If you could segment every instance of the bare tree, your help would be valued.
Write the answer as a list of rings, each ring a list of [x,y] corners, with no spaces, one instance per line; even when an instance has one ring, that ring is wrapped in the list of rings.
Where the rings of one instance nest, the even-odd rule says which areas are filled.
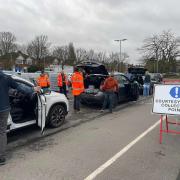
[[[40,35],[40,36],[35,37],[35,39],[31,41],[28,45],[27,50],[28,55],[38,60],[41,60],[47,56],[49,52],[50,43],[48,41],[48,36],[44,35]]]
[[[53,56],[54,56],[59,60],[59,64],[61,64],[62,68],[63,69],[64,69],[64,65],[67,63],[69,55],[68,48],[68,46],[58,46],[54,48],[53,52]]]
[[[118,67],[119,61],[119,53],[117,53],[111,52],[109,55],[109,62],[111,67],[111,71],[118,71],[119,65]]]
[[[23,44],[17,44],[17,51],[19,51],[25,54],[27,54],[27,45]]]
[[[177,38],[175,38],[174,34],[173,34],[169,31],[165,31],[160,35],[161,43],[161,44],[160,48],[161,58],[169,62],[172,58],[176,58],[179,53],[180,53],[179,48],[180,44],[179,43],[179,39]]]
[[[76,64],[80,63],[84,61],[87,61],[87,56],[88,58],[87,51],[86,50],[82,48],[78,48],[78,50],[77,48],[75,52],[76,54]]]
[[[0,48],[1,52],[0,50],[1,55],[2,55],[12,52],[16,50],[16,45],[15,43],[16,39],[15,35],[14,35],[10,32],[0,32]]]
[[[91,50],[87,51],[87,60],[92,61],[96,60],[97,59],[97,55],[93,49],[89,49]]]
[[[173,67],[176,60],[177,55],[180,53],[179,48],[180,44],[178,43],[180,42],[178,38],[177,39],[171,31],[163,31],[162,34],[158,35],[154,35],[151,37],[145,39],[143,43],[144,43],[143,46],[139,49],[140,51],[143,55],[145,60],[145,65],[149,60],[153,61],[152,60],[156,61],[156,65],[155,65],[157,70],[156,71],[158,72],[160,64],[161,65],[163,65],[163,67],[161,66],[162,71],[166,70],[170,70],[171,68],[169,65],[173,63]],[[165,67],[166,65],[166,69]]]
[[[74,66],[76,62],[76,55],[74,46],[72,42],[70,42],[68,46],[68,64],[72,66]]]
[[[129,57],[129,55],[128,54],[124,52],[123,54],[122,52],[121,58],[121,62],[124,62],[122,63],[126,62]]]
[[[102,63],[107,61],[107,57],[106,52],[100,52],[98,53],[97,54],[97,60],[98,62],[102,62]]]

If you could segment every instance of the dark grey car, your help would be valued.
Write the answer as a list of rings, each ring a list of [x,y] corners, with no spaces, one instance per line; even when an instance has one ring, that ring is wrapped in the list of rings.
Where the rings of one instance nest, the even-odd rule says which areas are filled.
[[[83,71],[84,75],[85,92],[81,95],[81,102],[84,104],[91,104],[99,106],[103,104],[104,98],[103,92],[100,90],[100,86],[108,75],[108,73],[104,65],[98,63],[90,62],[86,62],[77,66]],[[115,78],[117,79],[119,88],[118,91],[115,95],[115,104],[126,101],[133,100],[137,100],[139,97],[139,87],[137,83],[133,81],[130,81],[124,74],[120,73],[115,73]]]

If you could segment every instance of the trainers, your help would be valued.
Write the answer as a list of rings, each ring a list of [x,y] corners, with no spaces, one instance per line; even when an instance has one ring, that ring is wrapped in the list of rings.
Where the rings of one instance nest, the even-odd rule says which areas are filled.
[[[0,165],[5,165],[6,159],[4,158],[0,158]]]
[[[100,112],[104,112],[103,108],[102,110],[101,108]]]

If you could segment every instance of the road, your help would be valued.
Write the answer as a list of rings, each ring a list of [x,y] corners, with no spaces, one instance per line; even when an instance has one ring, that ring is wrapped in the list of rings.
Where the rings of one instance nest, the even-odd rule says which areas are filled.
[[[179,154],[180,144],[180,136],[176,135],[163,135],[163,144],[158,144],[159,128],[158,123],[159,116],[151,114],[152,100],[149,99],[135,104],[115,112],[112,114],[106,113],[102,116],[100,116],[92,121],[87,122],[80,125],[52,135],[18,148],[8,151],[8,160],[5,166],[0,167],[0,180],[17,180],[21,179],[26,180],[82,180],[92,175],[97,174],[94,179],[101,180],[139,180],[143,179],[164,180],[174,180],[178,177],[180,166],[180,158]],[[102,168],[102,165],[113,157],[115,161]],[[118,157],[114,158],[116,154],[123,151],[123,153]],[[150,132],[144,134],[141,138],[137,139],[143,133],[148,131]],[[98,175],[97,171],[98,167],[100,170]],[[148,129],[154,125],[154,127],[150,130]],[[130,143],[132,147],[128,149]]]

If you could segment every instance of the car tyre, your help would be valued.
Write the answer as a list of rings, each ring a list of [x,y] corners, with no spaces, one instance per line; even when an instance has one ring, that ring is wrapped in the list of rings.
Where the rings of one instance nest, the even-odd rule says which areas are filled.
[[[58,105],[54,105],[51,109],[48,117],[48,125],[53,128],[55,128],[59,127],[64,123],[66,114],[64,106],[60,104],[56,104]]]

